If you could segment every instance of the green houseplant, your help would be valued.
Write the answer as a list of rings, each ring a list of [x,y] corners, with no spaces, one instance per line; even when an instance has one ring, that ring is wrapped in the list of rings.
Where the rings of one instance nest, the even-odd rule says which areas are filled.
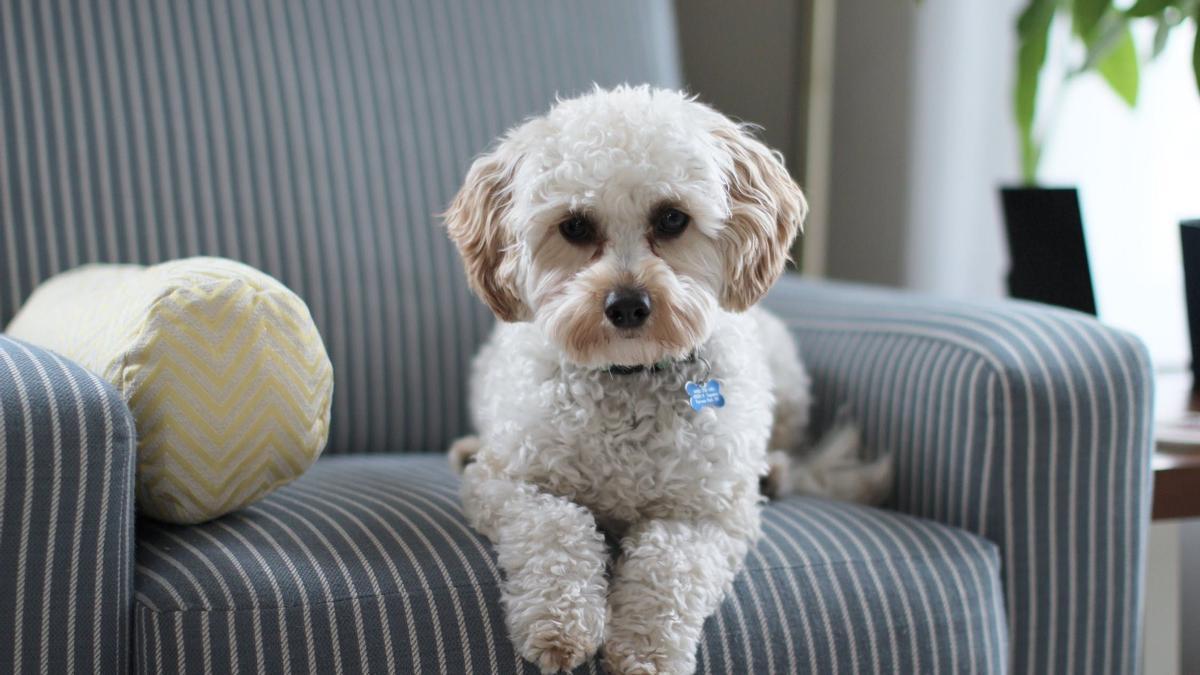
[[[1011,296],[1097,313],[1077,189],[1038,186],[1038,168],[1046,138],[1052,134],[1058,106],[1042,102],[1052,75],[1063,79],[1055,91],[1059,97],[1075,78],[1088,73],[1099,74],[1118,98],[1131,107],[1137,105],[1141,62],[1158,57],[1172,31],[1189,20],[1200,25],[1200,0],[1029,0],[1016,23],[1018,42],[1013,98],[1015,117],[1019,131],[1022,185],[1000,189],[1010,252],[1009,292]],[[1053,73],[1047,72],[1048,51],[1072,46],[1054,38],[1063,32],[1052,30],[1057,17],[1070,24],[1069,40],[1082,44],[1076,62]],[[1137,22],[1154,22],[1153,46],[1140,51],[1131,28]],[[1200,90],[1200,36],[1193,48],[1193,69]]]
[[[1074,38],[1080,40],[1085,48],[1083,60],[1062,75],[1068,82],[1083,73],[1095,72],[1102,76],[1117,96],[1130,106],[1136,105],[1139,86],[1139,56],[1130,25],[1139,21],[1155,22],[1154,44],[1146,56],[1152,59],[1158,56],[1172,30],[1189,20],[1200,23],[1200,0],[1137,0],[1131,4],[1102,0],[1030,0],[1017,22],[1018,48],[1014,92],[1014,110],[1020,134],[1022,178],[1026,185],[1035,183],[1045,137],[1050,124],[1039,118],[1039,96],[1052,34],[1051,28],[1056,16],[1068,15]],[[1193,66],[1200,90],[1200,30],[1193,51]]]

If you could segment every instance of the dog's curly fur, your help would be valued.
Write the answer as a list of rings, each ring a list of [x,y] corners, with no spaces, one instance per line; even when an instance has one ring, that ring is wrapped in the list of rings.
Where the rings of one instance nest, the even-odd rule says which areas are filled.
[[[444,219],[463,256],[471,285],[502,321],[475,361],[470,406],[479,436],[461,439],[451,449],[451,462],[463,468],[463,504],[470,523],[494,542],[505,576],[503,595],[508,631],[520,653],[547,673],[575,668],[602,648],[608,669],[620,673],[691,673],[704,620],[717,609],[760,531],[761,479],[769,486],[877,502],[891,485],[890,462],[859,463],[854,432],[841,431],[797,464],[793,452],[802,447],[809,413],[809,381],[786,327],[755,304],[780,275],[807,207],[779,158],[737,123],[680,93],[643,87],[617,87],[558,102],[551,111],[512,130],[494,150],[476,160]],[[640,289],[650,298],[650,319],[638,329],[618,328],[605,319],[605,297],[622,286]],[[683,385],[718,378],[728,404],[693,411]],[[652,221],[663,208],[676,208],[691,219],[681,235],[660,237]],[[558,231],[564,219],[583,217],[596,228],[594,239],[569,242]],[[604,532],[618,539],[620,551],[607,575],[611,555]],[[611,366],[644,366],[638,373],[616,372]]]

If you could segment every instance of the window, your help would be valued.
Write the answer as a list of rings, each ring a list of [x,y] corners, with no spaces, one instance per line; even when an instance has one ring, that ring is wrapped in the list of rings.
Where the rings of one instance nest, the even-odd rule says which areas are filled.
[[[1138,107],[1130,111],[1095,74],[1078,79],[1064,92],[1043,158],[1041,180],[1046,185],[1078,185],[1099,312],[1102,321],[1133,331],[1146,342],[1159,369],[1186,368],[1190,360],[1179,236],[1179,221],[1200,218],[1200,99],[1190,62],[1194,33],[1190,25],[1177,29],[1157,61],[1142,69]],[[1140,51],[1152,43],[1151,33],[1136,34]]]

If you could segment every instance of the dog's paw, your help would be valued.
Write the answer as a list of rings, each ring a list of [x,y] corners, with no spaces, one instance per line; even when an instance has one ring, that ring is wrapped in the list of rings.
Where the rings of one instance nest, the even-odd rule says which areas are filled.
[[[579,626],[571,626],[559,621],[545,620],[537,622],[529,628],[530,632],[521,650],[522,657],[538,666],[542,673],[568,672],[578,667],[595,655],[598,649],[599,636],[586,631],[579,630]]]
[[[558,592],[507,597],[505,618],[509,632],[522,657],[538,666],[543,673],[553,673],[573,670],[594,656],[602,644],[607,617],[606,588],[562,579],[558,585],[550,578],[544,585],[545,590],[555,587]]]
[[[481,448],[482,444],[479,438],[475,436],[466,436],[456,440],[451,446],[448,451],[448,460],[453,471],[457,474],[461,474],[467,465],[471,463],[474,459],[476,454]]]
[[[613,675],[683,675],[694,672],[695,667],[695,658],[672,658],[661,646],[656,648],[647,644],[644,636],[625,636],[618,631],[608,637],[604,647],[603,664],[606,671]]]
[[[657,675],[668,672],[664,658],[641,654],[629,644],[620,640],[610,639],[605,643],[603,663],[605,670],[612,675]]]
[[[695,671],[695,655],[699,631],[679,631],[666,619],[648,620],[648,615],[663,616],[654,611],[640,615],[638,610],[651,610],[650,607],[625,607],[611,609],[603,652],[603,663],[606,670],[614,675],[685,675]]]

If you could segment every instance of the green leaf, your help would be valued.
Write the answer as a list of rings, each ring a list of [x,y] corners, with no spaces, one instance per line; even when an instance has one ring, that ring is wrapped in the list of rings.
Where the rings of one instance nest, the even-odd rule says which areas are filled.
[[[1135,4],[1126,11],[1126,15],[1132,17],[1148,17],[1158,14],[1164,10],[1168,5],[1172,4],[1172,0],[1138,0]]]
[[[1165,48],[1172,26],[1165,14],[1156,17],[1156,28],[1153,40],[1151,59],[1157,59]]]
[[[1031,0],[1019,18],[1017,26],[1018,40],[1017,70],[1014,89],[1014,109],[1021,142],[1021,159],[1023,180],[1028,184],[1034,183],[1041,151],[1040,144],[1035,136],[1034,129],[1040,74],[1045,61],[1051,23],[1056,7],[1056,0]]]
[[[1095,28],[1093,38],[1088,45],[1084,61],[1071,75],[1077,75],[1097,68],[1100,63],[1111,55],[1128,29],[1128,20],[1122,15],[1114,12],[1106,14]]]
[[[1110,6],[1112,0],[1073,0],[1072,9],[1073,26],[1076,33],[1089,45],[1093,41],[1095,29],[1101,18]]]
[[[1137,55],[1131,32],[1127,26],[1122,31],[1118,40],[1108,55],[1098,63],[1097,69],[1115,93],[1131,107],[1136,105],[1139,88],[1139,68]]]
[[[1115,93],[1132,108],[1136,103],[1139,86],[1139,70],[1138,57],[1129,26],[1130,19],[1122,13],[1111,11],[1104,14],[1093,30],[1084,63],[1071,74],[1076,75],[1092,70],[1097,70]]]

